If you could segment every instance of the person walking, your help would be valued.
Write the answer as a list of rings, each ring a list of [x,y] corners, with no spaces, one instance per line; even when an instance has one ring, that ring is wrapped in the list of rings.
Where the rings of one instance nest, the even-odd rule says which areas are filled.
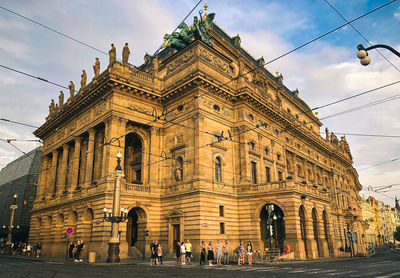
[[[185,245],[186,255],[187,264],[190,264],[192,252],[192,245],[189,240],[188,238],[187,241]]]
[[[72,260],[70,261],[74,260],[73,252],[75,247],[75,245],[73,241],[70,241],[69,246],[69,260]]]
[[[159,243],[157,249],[157,254],[158,260],[161,265],[163,265],[162,256],[162,248],[161,243]]]
[[[181,247],[180,246],[181,250],[181,261],[182,265],[186,265],[186,251],[185,244],[182,240]]]
[[[181,248],[179,244],[179,242],[177,242],[175,247],[176,251],[175,249],[176,253],[177,264],[178,266],[179,262],[181,254]]]
[[[38,259],[41,255],[42,251],[42,247],[40,241],[38,244],[37,242],[36,249],[36,255]]]
[[[225,242],[223,246],[224,257],[223,258],[223,263],[224,265],[228,265],[229,263],[229,245],[227,240],[225,240]]]
[[[222,253],[222,247],[218,239],[217,242],[217,265],[221,265]]]
[[[157,265],[159,261],[158,260],[158,247],[159,243],[157,239],[155,242],[154,249],[155,265]]]
[[[78,241],[76,247],[75,256],[74,254],[75,260],[73,261],[77,262],[81,262],[83,261],[80,257],[82,251],[84,247],[84,245],[83,241],[79,240]]]
[[[26,254],[27,256],[31,256],[32,247],[30,242],[27,244],[26,251],[27,249]]]
[[[248,264],[251,265],[252,265],[252,252],[253,248],[251,243],[249,240],[246,247],[246,249],[248,260]]]
[[[207,255],[207,259],[209,262],[210,267],[212,264],[213,266],[214,255],[213,249],[212,242],[210,241],[207,247],[208,254]]]
[[[200,261],[200,265],[205,265],[206,251],[206,249],[204,241],[202,241],[200,248],[201,252]]]
[[[154,260],[155,262],[155,251],[156,253],[155,246],[155,240],[152,240],[151,244],[150,245],[150,265],[154,264],[153,263]]]

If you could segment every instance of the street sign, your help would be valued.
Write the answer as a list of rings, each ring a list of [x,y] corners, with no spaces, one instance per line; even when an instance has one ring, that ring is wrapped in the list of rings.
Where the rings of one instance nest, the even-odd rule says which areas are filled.
[[[75,230],[71,227],[68,227],[66,230],[66,234],[71,235],[74,231]]]

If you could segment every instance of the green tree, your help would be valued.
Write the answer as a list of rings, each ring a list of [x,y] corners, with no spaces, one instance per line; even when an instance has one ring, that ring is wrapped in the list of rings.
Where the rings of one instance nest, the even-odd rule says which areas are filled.
[[[400,241],[400,226],[398,226],[397,225],[396,230],[394,233],[394,238],[396,241]]]

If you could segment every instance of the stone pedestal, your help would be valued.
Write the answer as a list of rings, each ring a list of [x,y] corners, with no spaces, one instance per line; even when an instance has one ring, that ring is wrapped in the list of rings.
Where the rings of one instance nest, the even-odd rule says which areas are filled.
[[[120,262],[119,251],[119,243],[108,243],[109,247],[108,249],[108,253],[107,262],[110,263],[116,263]]]

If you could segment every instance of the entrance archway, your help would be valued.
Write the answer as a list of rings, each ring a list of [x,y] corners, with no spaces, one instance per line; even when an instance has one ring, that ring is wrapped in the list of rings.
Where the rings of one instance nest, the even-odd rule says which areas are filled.
[[[285,230],[284,213],[280,207],[271,203],[267,203],[261,211],[260,216],[261,221],[260,222],[261,239],[262,239],[265,248],[273,249],[283,251],[284,247],[285,234]]]
[[[142,251],[143,251],[144,245],[143,247],[144,241],[144,232],[147,224],[145,211],[142,208],[136,207],[130,210],[128,214],[128,217],[126,233],[126,240],[129,246],[131,247],[135,247]]]
[[[301,236],[302,240],[303,240],[306,257],[307,258],[309,258],[307,246],[307,241],[306,243],[307,238],[306,225],[305,210],[302,204],[299,209],[300,225]]]
[[[320,248],[321,248],[318,236],[318,226],[317,217],[317,213],[315,207],[314,209],[313,207],[312,212],[313,228],[314,238],[317,244],[318,256],[321,257],[321,252]]]

